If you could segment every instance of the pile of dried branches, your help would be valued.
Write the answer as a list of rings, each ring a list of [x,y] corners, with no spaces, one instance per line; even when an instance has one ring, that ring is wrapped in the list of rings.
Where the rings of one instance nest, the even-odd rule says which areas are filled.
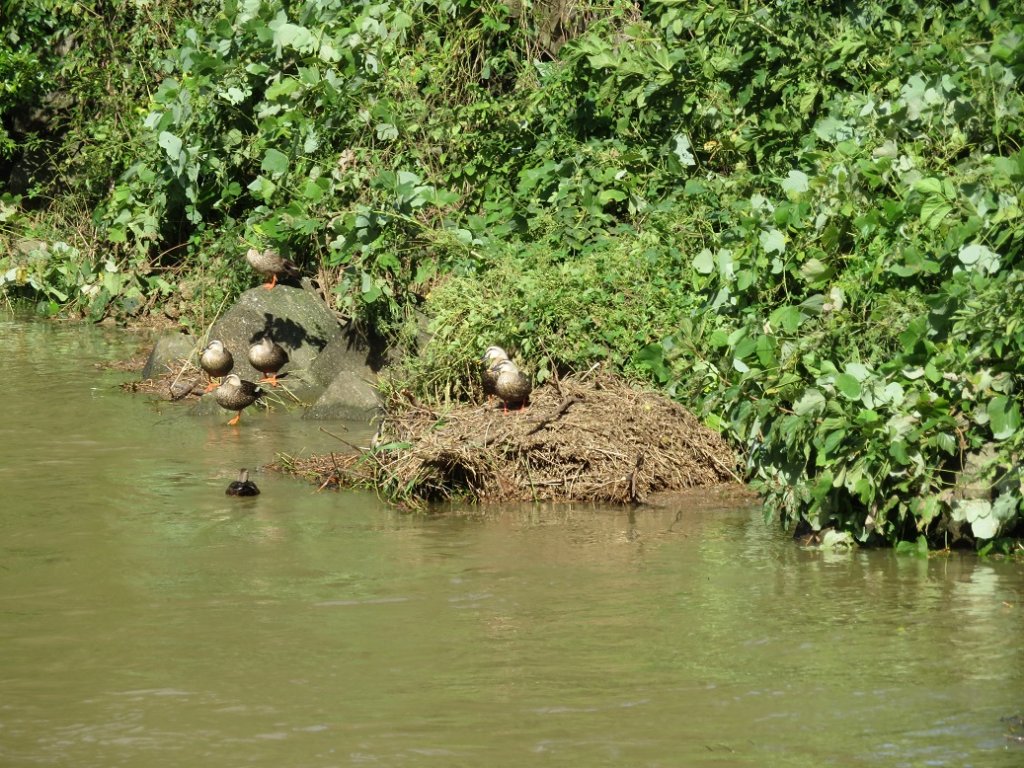
[[[737,480],[735,457],[721,437],[705,427],[687,410],[662,395],[636,389],[612,374],[588,372],[535,389],[528,409],[506,413],[492,405],[460,404],[442,412],[423,405],[410,396],[397,395],[387,406],[375,449],[364,451],[361,456],[289,458],[276,467],[313,478],[319,482],[372,487],[393,501],[411,503],[442,500],[457,497],[478,501],[548,500],[639,503],[654,492],[676,490]]]
[[[120,385],[123,390],[153,395],[165,400],[175,401],[190,397],[200,397],[203,393],[208,379],[203,371],[191,363],[183,362],[180,370],[170,371],[155,378],[138,380],[132,380],[124,382]]]

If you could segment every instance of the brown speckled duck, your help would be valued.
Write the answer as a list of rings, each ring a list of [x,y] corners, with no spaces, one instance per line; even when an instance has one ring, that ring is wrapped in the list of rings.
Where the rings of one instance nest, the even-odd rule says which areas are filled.
[[[239,422],[242,411],[262,396],[263,390],[252,382],[241,379],[237,374],[228,374],[214,392],[214,396],[218,404],[225,409],[237,411],[236,416],[227,423],[233,426]]]
[[[497,372],[494,368],[498,363],[504,360],[509,360],[508,356],[502,348],[495,346],[491,346],[485,352],[481,359],[483,370],[481,375],[481,379],[484,395],[488,398],[496,394]]]
[[[229,374],[233,366],[233,357],[220,340],[210,340],[200,355],[199,361],[202,369],[210,376],[211,380],[204,392],[208,392],[214,389],[218,383],[213,381]]]
[[[287,352],[279,345],[274,342],[269,334],[264,334],[257,342],[251,345],[248,353],[249,361],[253,368],[261,372],[264,376],[259,383],[269,383],[273,386],[277,386],[277,373],[289,360]]]
[[[291,261],[283,257],[274,249],[265,249],[261,251],[255,248],[251,248],[247,251],[246,258],[251,267],[259,273],[270,276],[271,280],[263,285],[268,290],[272,289],[280,277],[284,276],[297,278],[300,274],[297,266]]]
[[[247,468],[242,468],[239,472],[238,480],[232,482],[225,491],[226,495],[237,496],[252,496],[259,495],[260,491],[254,482],[249,479],[249,474]]]
[[[512,361],[507,359],[499,362],[490,370],[496,372],[495,393],[503,402],[506,412],[510,406],[524,408],[528,404],[529,396],[532,391],[532,385],[528,377],[522,373]]]

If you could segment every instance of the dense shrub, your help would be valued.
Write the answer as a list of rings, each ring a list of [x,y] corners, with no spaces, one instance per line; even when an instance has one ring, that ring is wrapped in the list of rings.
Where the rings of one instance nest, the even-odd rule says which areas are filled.
[[[129,81],[148,95],[131,120],[123,98],[104,99],[86,69],[75,97],[103,107],[88,145],[111,158],[108,174],[91,162],[71,165],[101,245],[25,250],[7,258],[0,283],[62,303],[74,294],[94,312],[130,312],[174,291],[186,319],[201,324],[248,279],[239,256],[248,245],[274,245],[318,275],[338,308],[398,342],[423,311],[436,332],[407,372],[426,395],[464,397],[475,354],[493,342],[513,348],[540,378],[600,361],[661,387],[698,410],[746,451],[750,478],[764,491],[768,513],[866,541],[997,541],[1021,526],[1021,279],[1024,179],[1024,22],[1006,4],[878,2],[817,4],[799,0],[765,3],[613,2],[610,7],[453,0],[353,3],[310,1],[178,5],[200,22],[155,25],[151,48]],[[137,18],[111,25],[111,60],[126,60],[145,34]],[[36,44],[7,40],[0,61],[55,72]],[[19,80],[0,104],[5,120],[33,89]],[[26,235],[16,201],[7,200],[8,236]],[[995,492],[965,492],[965,474],[980,474]]]

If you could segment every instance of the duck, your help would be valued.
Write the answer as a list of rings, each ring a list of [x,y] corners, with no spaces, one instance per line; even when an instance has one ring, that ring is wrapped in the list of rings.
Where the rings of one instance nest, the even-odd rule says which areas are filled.
[[[518,367],[510,360],[506,359],[499,362],[489,370],[496,374],[495,387],[495,394],[504,402],[504,410],[507,411],[509,406],[517,406],[521,409],[526,407],[532,389],[532,385],[528,377],[520,371]]]
[[[247,380],[243,380],[236,374],[228,374],[214,391],[214,396],[218,404],[225,409],[237,411],[236,416],[228,422],[228,425],[236,425],[239,421],[243,410],[253,403],[263,395],[263,390],[257,385]]]
[[[300,274],[297,266],[291,261],[283,257],[274,249],[265,249],[261,251],[255,248],[250,248],[246,254],[246,258],[251,267],[258,272],[271,277],[269,282],[262,286],[268,290],[272,289],[277,284],[279,277],[283,276],[297,278]]]
[[[238,480],[231,482],[225,492],[228,496],[254,496],[260,494],[260,490],[253,481],[249,480],[249,474],[247,468],[241,468],[239,472]]]
[[[263,334],[258,341],[250,346],[248,356],[250,364],[265,376],[257,383],[269,383],[273,386],[277,386],[277,373],[289,360],[287,352],[279,345],[274,342],[269,334]]]
[[[489,346],[481,358],[483,369],[481,376],[481,380],[484,394],[487,399],[496,394],[497,371],[492,370],[499,362],[510,359],[507,354],[501,347],[495,346]]]
[[[210,376],[211,380],[204,392],[212,391],[219,384],[212,379],[219,379],[227,375],[233,367],[233,356],[220,340],[214,339],[202,350],[199,360],[201,368]]]

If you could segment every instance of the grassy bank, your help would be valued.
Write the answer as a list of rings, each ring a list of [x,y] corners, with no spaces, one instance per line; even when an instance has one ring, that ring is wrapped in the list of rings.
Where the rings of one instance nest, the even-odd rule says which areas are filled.
[[[316,275],[338,309],[401,345],[424,315],[435,333],[405,373],[421,395],[459,397],[473,356],[494,342],[515,350],[540,378],[600,362],[667,391],[725,434],[746,455],[748,476],[765,495],[767,513],[787,523],[835,528],[851,542],[958,542],[1005,550],[1022,526],[1020,463],[1024,161],[1024,24],[1001,3],[951,3],[923,10],[911,2],[651,3],[572,6],[448,1],[383,4],[184,2],[103,17],[104,4],[51,3],[14,6],[13,30],[0,47],[0,69],[37,75],[13,80],[0,97],[5,161],[18,171],[2,198],[3,290],[39,301],[41,309],[101,316],[159,312],[196,327],[251,280],[240,257],[248,245],[275,246]],[[25,105],[42,101],[36,124],[18,123]]]

